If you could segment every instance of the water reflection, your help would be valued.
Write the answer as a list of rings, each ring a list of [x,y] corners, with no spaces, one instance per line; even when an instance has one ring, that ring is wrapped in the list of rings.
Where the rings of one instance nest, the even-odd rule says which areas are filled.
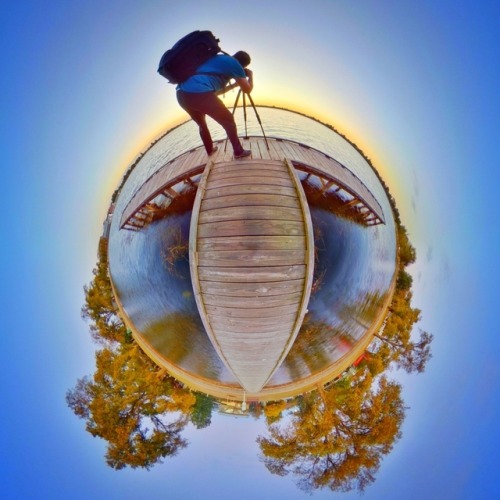
[[[384,375],[392,366],[410,372],[422,372],[430,356],[431,334],[412,335],[413,328],[420,318],[420,311],[412,307],[411,277],[404,269],[417,258],[394,208],[395,222],[391,216],[390,196],[380,200],[387,218],[386,226],[365,227],[357,210],[347,209],[335,193],[322,191],[304,175],[301,179],[310,208],[314,231],[315,255],[313,287],[307,314],[291,350],[267,386],[281,397],[262,394],[241,402],[239,396],[230,401],[209,395],[214,386],[230,391],[240,386],[219,358],[204,329],[193,295],[189,267],[189,227],[195,189],[189,186],[171,202],[154,205],[152,221],[139,232],[119,231],[115,222],[109,240],[100,239],[99,258],[92,283],[85,289],[83,315],[89,322],[94,339],[102,346],[96,354],[96,370],[92,378],[84,376],[67,394],[67,403],[74,413],[85,421],[88,432],[107,441],[106,461],[112,468],[135,467],[149,468],[186,447],[183,431],[188,424],[200,429],[209,427],[215,411],[265,418],[268,433],[259,437],[257,452],[271,474],[294,476],[302,490],[328,488],[334,491],[362,490],[373,481],[382,459],[400,437],[405,412],[400,386]],[[193,379],[206,386],[206,392],[188,384]],[[366,333],[377,329],[374,338]]]

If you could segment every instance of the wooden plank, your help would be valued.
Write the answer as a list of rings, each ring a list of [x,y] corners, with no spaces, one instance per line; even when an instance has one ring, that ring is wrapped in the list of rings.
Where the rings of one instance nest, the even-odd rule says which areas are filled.
[[[294,158],[289,158],[293,161],[297,161],[303,163],[307,163],[310,161],[311,157],[311,149],[302,144],[295,143],[291,143],[291,146],[294,151]]]
[[[277,337],[280,332],[266,332],[262,333],[256,332],[251,336],[247,333],[245,334],[233,335],[229,332],[223,332],[224,336],[221,340],[221,344],[225,350],[232,353],[232,362],[238,369],[239,378],[244,380],[245,384],[249,384],[251,380],[255,379],[253,383],[261,385],[266,380],[262,378],[262,370],[265,373],[272,373],[274,366],[276,357],[280,355],[275,345],[276,339],[280,344],[283,341],[281,336]],[[253,386],[252,390],[248,389],[247,392],[257,392]],[[259,370],[256,369],[256,359],[259,366]],[[265,357],[261,354],[265,353]]]
[[[203,165],[207,163],[209,159],[213,161],[213,158],[208,156],[205,151],[204,148],[200,148],[194,152],[191,159],[192,167],[193,168],[203,164]]]
[[[278,141],[274,139],[274,140],[269,141],[269,143],[271,151],[271,158],[278,161],[282,162],[282,161],[285,156],[281,147],[281,142]]]
[[[270,351],[280,352],[275,345],[277,337],[286,338],[278,324],[270,327],[263,327],[262,331],[258,330],[238,332],[239,335],[229,329],[217,328],[219,343],[222,347],[224,344],[229,352],[230,345],[234,347],[231,357],[234,365],[234,359],[239,357],[243,360],[247,360],[249,366],[255,368],[255,356],[252,364],[248,359],[252,348],[257,355],[257,359],[262,359],[262,355],[265,351],[266,358],[270,358]],[[268,346],[263,351],[262,341],[268,341]]]
[[[262,345],[262,349],[256,349],[256,343],[254,339],[250,338],[241,339],[240,343],[229,342],[225,348],[235,352],[235,363],[237,363],[240,376],[248,386],[247,392],[250,393],[260,392],[254,390],[263,384],[262,375],[261,371],[255,369],[255,364],[250,362],[251,358],[259,360],[259,364],[265,367],[265,371],[268,373],[272,371],[274,365],[273,361],[276,357],[277,353],[273,347],[272,336],[267,333],[264,337],[257,337],[258,345]],[[238,354],[242,352],[248,352],[251,356],[245,356]],[[266,357],[262,356],[262,351],[266,351]]]
[[[265,160],[270,160],[271,158],[271,153],[266,144],[266,142],[264,138],[257,138],[257,143],[260,153],[261,158]]]
[[[215,282],[208,282],[200,281],[201,289],[203,295],[205,307],[212,306],[237,308],[242,309],[273,309],[283,307],[293,306],[298,307],[303,295],[302,288],[299,292],[294,292],[278,295],[273,295],[266,297],[259,296],[257,297],[251,297],[231,296],[231,297],[216,295],[209,291],[215,289]],[[244,283],[239,284],[244,285]]]
[[[216,169],[211,173],[216,177],[228,176],[240,173],[243,171],[255,171],[259,170],[268,171],[273,171],[277,173],[286,174],[286,171],[280,163],[280,161],[270,160],[260,160],[258,161],[254,160],[242,159],[235,162],[222,162],[216,165]]]
[[[228,318],[262,318],[269,322],[269,318],[280,318],[288,315],[296,317],[297,309],[296,302],[283,305],[278,305],[271,307],[260,307],[260,306],[253,308],[227,307],[223,307],[216,305],[205,305],[207,314],[212,315],[216,315]]]
[[[303,163],[307,164],[314,160],[315,154],[315,152],[309,148],[307,148],[302,145],[297,145],[296,144],[295,149],[297,152],[297,159]]]
[[[219,146],[219,150],[216,165],[218,166],[219,162],[228,162],[233,161],[233,149],[231,143],[226,137]]]
[[[296,265],[304,264],[306,253],[305,248],[300,250],[269,250],[265,251],[261,250],[241,251],[224,251],[198,252],[198,261],[200,266],[208,267],[219,266],[223,267],[228,266],[234,266],[239,263],[242,267],[258,266]]]
[[[285,154],[287,158],[301,161],[300,147],[299,147],[294,143],[287,141],[283,143],[283,147]]]
[[[251,194],[280,195],[296,198],[296,192],[294,187],[289,183],[285,186],[280,185],[276,182],[273,183],[250,184],[244,185],[231,185],[222,187],[214,188],[209,184],[205,193],[204,200],[208,200],[220,197],[237,195],[240,196]]]
[[[274,344],[277,336],[283,338],[288,338],[289,332],[293,327],[294,320],[290,320],[285,323],[278,321],[271,323],[255,323],[244,318],[236,319],[231,319],[212,317],[208,317],[212,328],[217,332],[220,343],[224,342],[228,344],[231,343],[237,345],[246,340],[255,341],[259,339],[265,340],[269,340],[270,344]],[[245,358],[248,353],[239,351],[238,355]],[[262,347],[258,350],[263,353]],[[278,352],[283,349],[277,348]]]
[[[238,171],[247,169],[250,170],[269,170],[267,169],[284,172],[285,171],[279,161],[272,160],[252,159],[249,156],[236,161],[222,162],[217,165],[214,173],[223,174],[233,173]]]
[[[282,141],[281,146],[283,151],[284,157],[291,159],[296,159],[297,156],[297,152],[293,144],[287,141]]]
[[[282,162],[285,157],[289,157],[293,153],[288,146],[288,142],[287,140],[283,140],[278,142],[279,145],[282,157],[282,159],[281,157]]]
[[[239,342],[230,342],[224,345],[224,349],[233,351],[235,354],[234,364],[238,365],[238,373],[248,386],[247,392],[252,393],[259,392],[258,387],[262,385],[263,380],[259,370],[256,370],[255,363],[249,361],[256,358],[260,360],[259,364],[265,367],[267,374],[273,369],[273,360],[276,354],[273,348],[272,338],[268,333],[263,337],[258,339],[258,344],[256,344],[255,339],[243,339]],[[263,350],[266,352],[266,359],[261,356]],[[238,354],[241,352],[249,353],[245,356]],[[260,349],[256,345],[262,346]]]
[[[189,153],[185,153],[173,161],[166,164],[150,176],[140,188],[134,193],[122,214],[121,224],[130,217],[142,206],[158,195],[170,182],[175,183],[177,178],[180,180],[186,172],[192,169],[189,160],[189,155],[194,156],[199,155],[199,150]],[[190,166],[188,170],[185,167],[186,165]]]
[[[218,162],[216,166],[217,169],[226,168],[230,170],[232,169],[236,170],[243,165],[251,166],[262,168],[262,165],[270,165],[280,166],[280,161],[270,160],[261,160],[259,159],[255,160],[250,157],[246,157],[238,160],[231,159],[227,161],[222,162]]]
[[[172,179],[181,175],[185,172],[189,170],[192,165],[191,160],[193,153],[187,152],[178,157],[172,164],[170,168],[163,170],[159,176],[163,182],[167,182]],[[157,172],[160,174],[160,171]]]
[[[208,315],[208,319],[213,329],[217,331],[222,330],[226,331],[228,330],[235,334],[239,333],[244,334],[252,334],[269,332],[278,333],[281,331],[281,334],[286,335],[285,331],[292,329],[295,321],[296,314],[292,313],[283,317],[265,318],[256,317],[246,318],[241,318],[227,317],[219,315]]]
[[[233,351],[235,354],[234,364],[238,365],[238,372],[240,379],[243,379],[248,387],[247,392],[250,393],[260,392],[259,386],[263,383],[261,370],[256,370],[255,363],[250,362],[253,359],[259,359],[259,364],[265,367],[267,374],[273,369],[273,360],[276,355],[269,333],[265,337],[259,339],[258,345],[264,346],[260,349],[256,348],[256,342],[252,339],[243,339],[238,343],[229,342],[224,348]],[[266,353],[266,359],[261,356],[263,349]],[[240,354],[242,351],[249,354],[245,356]]]
[[[203,171],[203,169],[206,164],[206,157],[201,163],[191,164],[187,157],[186,157],[184,162],[174,162],[170,168],[164,168],[166,169],[158,174],[160,174],[155,182],[157,185],[158,189],[168,185],[173,185],[183,180],[187,176],[192,174],[190,173],[198,170]],[[200,153],[195,152],[191,155],[196,155]]]
[[[260,300],[265,299],[262,303],[263,307],[268,307],[269,302],[268,299],[277,295],[284,295],[298,293],[300,294],[296,296],[300,298],[304,284],[302,279],[278,282],[246,283],[236,283],[208,282],[200,281],[200,290],[205,291],[209,290],[215,296],[227,296],[218,298],[222,301],[234,297],[253,297]]]
[[[257,236],[250,238],[244,236],[228,238],[224,237],[214,238],[202,238],[198,239],[198,251],[215,251],[231,249],[236,251],[249,250],[263,250],[267,249],[271,250],[276,249],[300,249],[304,247],[304,240],[303,236]]]
[[[163,194],[173,199],[173,198],[177,197],[179,193],[170,187],[166,187],[162,192],[162,194]]]
[[[281,281],[291,279],[303,279],[306,274],[306,269],[304,265],[297,265],[293,266],[275,266],[256,268],[215,267],[199,267],[198,270],[199,279],[206,281],[247,282],[258,282]]]
[[[351,207],[356,205],[360,203],[360,200],[356,198],[353,198],[353,199],[343,204],[342,207],[343,210]]]
[[[326,182],[322,183],[322,187],[320,192],[323,193],[329,190],[332,185],[334,186],[338,186],[337,185],[334,180],[331,179]]]
[[[256,165],[251,163],[240,160],[239,164],[235,166],[234,164],[226,164],[218,165],[216,169],[211,173],[210,180],[218,180],[228,178],[238,178],[243,175],[253,177],[257,177],[265,176],[275,178],[280,178],[289,179],[288,173],[284,170],[282,166],[278,164],[270,163],[264,165],[260,163]]]
[[[189,260],[191,280],[193,292],[199,313],[203,324],[216,350],[217,350],[216,341],[207,319],[204,307],[204,301],[200,289],[200,280],[198,272],[197,249],[197,242],[198,238],[197,234],[199,210],[206,184],[210,171],[213,166],[213,162],[209,162],[201,179],[199,185],[195,198],[190,225],[189,248]],[[224,360],[222,354],[218,351],[221,355]]]
[[[273,316],[266,318],[256,315],[243,318],[225,316],[218,313],[214,314],[208,313],[208,318],[213,328],[224,330],[232,329],[236,332],[258,332],[263,333],[267,330],[276,331],[276,328],[281,326],[283,331],[290,329],[293,325],[297,313],[294,307],[289,307],[287,312],[280,316]]]
[[[218,316],[207,315],[213,329],[219,333],[221,331],[228,331],[232,336],[239,333],[244,334],[251,334],[252,338],[256,338],[258,334],[270,333],[274,334],[289,330],[293,327],[295,318],[290,319],[288,316],[285,318],[273,322],[268,318],[264,318],[263,321],[253,317],[252,322],[247,318],[225,318]]]
[[[224,221],[215,223],[201,224],[198,227],[198,238],[209,238],[227,236],[244,236],[287,235],[304,235],[304,225],[302,221],[297,221],[277,220],[273,221],[265,220],[243,220],[233,221]]]
[[[171,179],[175,178],[182,175],[186,170],[190,170],[185,168],[186,165],[191,165],[190,158],[192,153],[185,153],[177,158],[172,164],[169,168],[162,171],[158,171],[159,177],[163,182],[167,182]]]
[[[252,158],[255,159],[261,159],[260,151],[258,145],[254,139],[253,137],[249,142],[249,148],[247,149],[250,149],[252,153]]]
[[[199,222],[200,224],[212,222],[217,222],[227,220],[237,220],[244,217],[247,219],[276,220],[299,220],[303,212],[298,208],[289,208],[261,206],[250,206],[248,207],[240,207],[218,208],[206,211],[200,213]]]
[[[383,217],[383,210],[378,202],[367,187],[351,172],[339,163],[332,159],[327,157],[321,153],[317,153],[317,158],[313,166],[306,166],[307,170],[322,178],[332,180],[340,186],[347,192],[353,196],[359,198],[365,206],[375,213]]]
[[[201,211],[210,210],[214,208],[233,207],[256,206],[268,205],[271,206],[296,208],[300,207],[298,200],[289,196],[271,196],[264,194],[248,194],[243,197],[238,195],[227,196],[203,200],[201,204]]]
[[[231,145],[228,140],[223,140],[217,144],[219,150],[218,151],[215,157],[216,165],[218,165],[222,162],[227,162],[232,161],[233,155],[233,150]]]
[[[170,165],[161,169],[158,173],[158,181],[164,184],[172,182],[177,182],[176,179],[182,179],[186,174],[188,172],[201,165],[205,165],[208,161],[208,158],[203,148],[197,148],[199,149],[185,153],[178,158]]]
[[[317,151],[311,148],[306,148],[302,147],[301,150],[303,161],[304,164],[309,165],[315,165],[322,155],[318,155]]]
[[[265,360],[271,365],[266,367],[269,374],[272,369],[277,355],[279,356],[281,350],[279,347],[282,342],[286,342],[287,336],[276,327],[275,329],[269,329],[262,331],[257,330],[253,331],[240,332],[236,334],[228,328],[224,329],[220,329],[220,343],[228,348],[232,351],[232,358],[234,361],[238,360],[239,369],[246,365],[256,373],[257,365],[261,365],[260,361]],[[257,357],[252,358],[248,355],[252,352],[256,353]]]
[[[259,185],[257,184],[282,186],[286,187],[293,186],[289,176],[285,175],[281,172],[277,176],[274,171],[258,170],[253,171],[242,171],[230,177],[226,175],[217,177],[212,175],[210,177],[207,189],[213,189],[230,186]]]
[[[304,159],[304,163],[314,166],[326,160],[326,157],[313,148],[310,148],[303,152]]]

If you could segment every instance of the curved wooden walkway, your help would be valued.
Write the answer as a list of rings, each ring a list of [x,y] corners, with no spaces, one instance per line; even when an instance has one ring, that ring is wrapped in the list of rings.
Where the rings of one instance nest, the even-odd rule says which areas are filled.
[[[274,161],[282,161],[287,157],[296,169],[307,173],[307,175],[314,178],[320,194],[331,192],[343,194],[345,209],[358,209],[362,217],[361,223],[368,226],[386,223],[382,208],[367,186],[346,167],[322,152],[303,144],[283,139],[268,138],[269,150],[262,137],[251,137],[242,141],[245,148],[252,151],[251,160]],[[151,220],[155,209],[153,202],[160,194],[170,199],[174,199],[186,185],[197,185],[208,159],[203,147],[198,147],[183,154],[164,165],[148,179],[134,194],[121,214],[120,229],[139,229]],[[216,163],[232,161],[232,149],[229,145],[224,152],[224,141],[219,141],[219,151],[210,158]]]
[[[219,355],[247,393],[258,393],[280,365],[294,342],[306,313],[312,282],[314,259],[314,241],[308,205],[297,173],[289,161],[266,160],[258,161],[254,159],[246,161],[209,162],[200,181],[191,218],[189,257],[192,283],[198,308],[207,333]]]

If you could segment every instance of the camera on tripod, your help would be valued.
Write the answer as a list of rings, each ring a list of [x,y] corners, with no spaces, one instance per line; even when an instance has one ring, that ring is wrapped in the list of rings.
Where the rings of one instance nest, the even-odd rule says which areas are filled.
[[[248,140],[247,123],[247,115],[246,110],[247,106],[246,101],[247,96],[255,113],[255,114],[260,126],[266,146],[269,152],[269,146],[263,127],[261,120],[253,100],[249,93],[242,92],[241,87],[238,91],[233,108],[232,113],[234,117],[236,108],[238,104],[241,94],[243,94],[243,109],[245,129],[245,134],[244,138]],[[247,69],[244,70],[247,72]],[[226,143],[227,146],[227,140]]]

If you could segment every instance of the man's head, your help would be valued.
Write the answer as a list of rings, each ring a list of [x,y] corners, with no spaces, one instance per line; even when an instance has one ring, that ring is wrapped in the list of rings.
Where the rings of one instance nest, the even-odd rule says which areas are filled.
[[[251,60],[251,59],[248,53],[244,51],[237,51],[233,56],[241,65],[244,69],[245,68],[250,64]]]

